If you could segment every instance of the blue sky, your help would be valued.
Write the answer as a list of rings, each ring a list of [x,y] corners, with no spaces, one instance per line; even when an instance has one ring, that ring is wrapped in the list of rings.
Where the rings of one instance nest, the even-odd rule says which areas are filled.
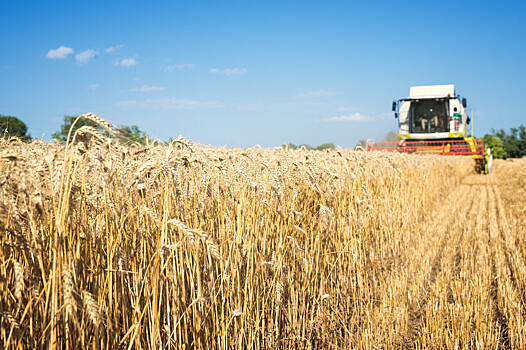
[[[49,140],[51,134],[59,129],[63,116],[92,112],[117,125],[137,125],[152,137],[163,140],[180,135],[204,145],[239,147],[261,146],[272,147],[288,142],[316,145],[330,141],[344,148],[354,147],[358,139],[380,140],[397,125],[390,109],[393,100],[407,96],[411,85],[455,84],[457,92],[466,97],[474,112],[475,134],[481,136],[492,128],[508,128],[526,123],[523,103],[526,90],[526,3],[517,1],[394,1],[268,1],[90,1],[80,2],[2,1],[0,5],[0,114],[17,116],[26,123],[32,136]]]

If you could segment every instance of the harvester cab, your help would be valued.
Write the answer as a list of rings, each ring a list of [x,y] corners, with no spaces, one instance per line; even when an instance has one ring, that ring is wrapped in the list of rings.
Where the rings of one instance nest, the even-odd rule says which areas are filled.
[[[466,113],[467,101],[465,98],[455,95],[454,85],[436,85],[434,86],[421,86],[411,87],[409,97],[396,101],[393,105],[395,113],[399,121],[399,138],[409,140],[424,140],[457,139],[464,138],[467,133],[467,129],[470,119]]]
[[[467,99],[455,94],[455,88],[453,84],[448,85],[416,86],[410,88],[409,97],[400,99],[393,102],[392,109],[398,121],[399,130],[398,134],[399,142],[395,143],[386,142],[369,144],[368,150],[382,150],[421,154],[432,154],[464,156],[473,158],[476,171],[487,173],[491,171],[492,158],[490,150],[484,148],[483,140],[478,140],[468,135],[468,126],[471,120],[467,112]]]

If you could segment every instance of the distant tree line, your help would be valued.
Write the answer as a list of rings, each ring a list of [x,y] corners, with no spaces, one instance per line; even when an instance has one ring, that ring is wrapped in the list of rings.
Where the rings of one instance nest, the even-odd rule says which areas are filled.
[[[483,136],[485,146],[490,148],[494,158],[501,159],[526,157],[526,128],[523,124],[518,127],[511,128],[509,132],[507,132],[503,129],[497,130],[491,129],[489,134]]]
[[[288,143],[281,146],[284,148],[293,149],[297,149],[304,148],[308,150],[317,150],[319,151],[324,150],[328,150],[326,149],[332,150],[336,148],[334,144],[332,143],[324,143],[318,146],[314,147],[310,145],[306,144],[296,145],[293,143]]]
[[[60,130],[52,134],[52,137],[65,142],[71,129],[71,135],[73,136],[78,129],[84,126],[89,126],[95,129],[102,134],[108,136],[108,132],[100,125],[90,120],[83,118],[81,118],[73,125],[78,116],[71,116],[65,115],[63,121],[63,123]],[[118,132],[116,137],[119,141],[128,145],[138,144],[143,146],[146,142],[147,138],[147,134],[139,129],[137,125],[127,126],[122,125],[117,128]]]
[[[66,115],[59,130],[52,134],[53,138],[63,142],[66,142],[71,129],[71,138],[75,134],[76,130],[84,126],[88,126],[93,128],[101,134],[108,136],[108,132],[98,124],[90,120],[83,118],[81,118],[73,125],[78,116],[70,116]],[[26,142],[32,141],[33,139],[29,133],[27,125],[17,117],[0,115],[0,137],[7,138],[16,137]],[[139,127],[135,125],[128,126],[124,125],[117,127],[118,132],[116,139],[120,142],[129,145],[145,145],[148,137],[144,131],[141,131]]]

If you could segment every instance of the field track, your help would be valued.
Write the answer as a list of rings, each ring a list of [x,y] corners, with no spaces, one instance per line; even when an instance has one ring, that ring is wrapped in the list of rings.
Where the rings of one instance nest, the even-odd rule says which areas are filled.
[[[393,269],[392,285],[401,286],[400,290],[385,301],[387,305],[399,305],[399,300],[406,300],[405,292],[410,303],[402,307],[408,315],[402,342],[404,347],[415,347],[434,348],[439,338],[447,348],[484,348],[490,344],[497,344],[504,349],[525,347],[524,320],[525,311],[524,286],[525,259],[515,245],[524,238],[509,225],[509,213],[504,206],[499,181],[499,173],[488,176],[470,175],[464,178],[457,191],[452,193],[426,213],[408,232],[411,237],[404,262],[410,269]],[[394,306],[390,312],[400,312]]]
[[[524,177],[524,170],[517,166],[509,170],[510,163],[501,162],[494,175],[469,175],[463,179],[458,189],[424,213],[420,220],[406,232],[410,235],[405,252],[405,257],[401,259],[399,268],[393,268],[389,284],[400,287],[383,300],[393,320],[399,317],[402,327],[397,328],[398,338],[391,343],[403,348],[488,348],[517,349],[526,347],[525,320],[526,313],[525,284],[526,273],[524,242],[525,238],[524,225],[515,227],[510,223],[516,219],[505,203],[523,208],[520,215],[524,215],[524,200],[501,185],[515,181],[510,176],[516,171]],[[524,192],[524,187],[512,187],[520,192]],[[404,317],[395,316],[400,313],[408,315]]]
[[[182,138],[162,146],[128,147],[113,141],[90,127],[76,132],[79,142],[68,145],[0,140],[0,343],[2,348],[203,349],[526,349],[526,160],[495,161],[492,175],[474,175],[470,159],[342,150],[324,152],[281,149],[229,149],[197,146]]]

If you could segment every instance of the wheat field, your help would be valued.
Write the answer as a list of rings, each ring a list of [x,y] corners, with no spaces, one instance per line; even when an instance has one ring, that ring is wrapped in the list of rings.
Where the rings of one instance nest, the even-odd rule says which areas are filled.
[[[14,139],[0,141],[0,287],[1,343],[3,348],[121,349],[351,349],[515,349],[526,348],[526,194],[526,160],[496,161],[492,175],[475,175],[469,159],[346,150],[320,151],[277,149],[234,149],[202,147],[180,137],[166,146],[127,147],[89,129],[83,129],[68,146],[38,141],[27,144]]]

